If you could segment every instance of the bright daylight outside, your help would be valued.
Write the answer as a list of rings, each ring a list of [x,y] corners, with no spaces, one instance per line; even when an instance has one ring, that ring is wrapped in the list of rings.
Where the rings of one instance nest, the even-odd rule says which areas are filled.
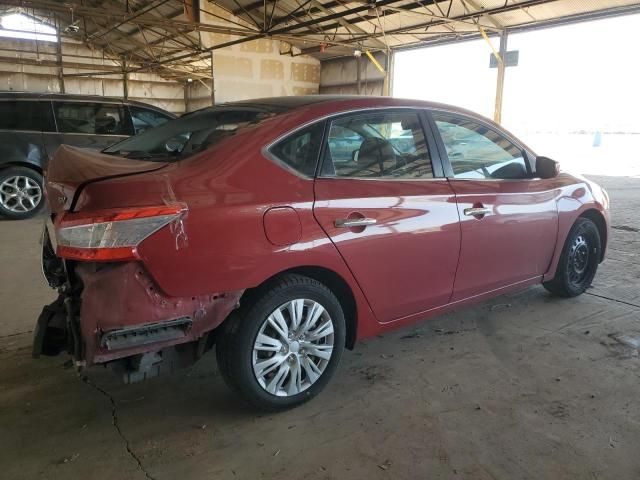
[[[640,67],[636,59],[629,55],[630,46],[640,44],[640,14],[509,35],[508,50],[519,50],[519,65],[506,68],[502,121],[502,125],[524,141],[537,153],[560,161],[563,169],[578,173],[604,175],[640,175],[640,94],[629,95],[640,83]],[[416,98],[458,105],[493,119],[497,74],[497,68],[488,68],[492,49],[483,39],[429,48],[396,53],[393,93],[396,97]],[[498,49],[498,41],[493,38],[494,48]]]

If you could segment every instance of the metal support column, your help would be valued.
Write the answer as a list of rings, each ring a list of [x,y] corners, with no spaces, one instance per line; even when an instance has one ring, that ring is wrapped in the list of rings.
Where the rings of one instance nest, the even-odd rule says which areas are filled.
[[[123,71],[123,98],[128,100],[129,92],[128,78],[127,65],[126,60],[123,60],[123,65],[122,63]]]
[[[213,52],[211,52],[210,56],[211,78],[211,105],[214,106],[215,104],[215,86],[214,65],[214,61]]]
[[[63,61],[62,46],[62,36],[58,35],[56,46],[56,53],[58,69],[59,89],[62,94],[66,93],[64,75]]]
[[[361,60],[360,56],[355,56],[356,70],[356,82],[357,94],[360,95],[362,94],[361,73]]]
[[[184,86],[184,95],[185,113],[186,113],[190,112],[191,88],[191,82],[185,81]]]
[[[498,63],[498,70],[496,90],[495,100],[494,121],[500,124],[502,119],[502,110],[504,86],[505,79],[506,65],[505,61],[507,53],[507,48],[508,34],[505,29],[500,36],[500,43]]]
[[[384,94],[386,96],[392,96],[393,88],[393,83],[395,63],[395,54],[393,50],[388,50],[386,60],[387,58],[386,65],[385,82],[384,82],[386,86]]]

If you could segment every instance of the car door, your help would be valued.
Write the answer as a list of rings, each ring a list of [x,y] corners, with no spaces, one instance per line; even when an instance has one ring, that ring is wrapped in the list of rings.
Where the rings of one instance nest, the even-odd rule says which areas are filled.
[[[379,110],[349,114],[332,119],[328,123],[320,170],[315,182],[315,217],[337,248],[362,289],[379,321],[388,322],[448,303],[451,296],[458,258],[460,238],[458,216],[454,194],[442,172],[432,137],[426,138],[421,115],[414,110]]]
[[[43,169],[48,161],[46,143],[47,132],[55,130],[50,102],[45,100],[16,98],[18,99],[8,99],[0,101],[0,165],[10,164],[27,163]]]
[[[540,277],[548,270],[554,251],[558,227],[558,215],[552,181],[535,178],[525,151],[503,132],[483,121],[452,113],[433,111],[432,118],[449,182],[456,195],[461,229],[461,251],[452,300],[461,300],[496,289]]]
[[[128,137],[131,130],[122,104],[118,102],[105,103],[67,100],[69,101],[53,101],[54,113],[58,131],[58,143],[100,150]]]

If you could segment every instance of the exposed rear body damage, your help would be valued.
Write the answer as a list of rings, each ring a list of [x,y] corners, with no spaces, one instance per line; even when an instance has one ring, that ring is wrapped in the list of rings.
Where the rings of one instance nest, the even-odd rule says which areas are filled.
[[[208,338],[208,334],[218,327],[238,304],[243,291],[213,293],[206,295],[183,297],[174,297],[166,295],[145,271],[143,263],[137,262],[115,263],[73,263],[67,262],[67,278],[59,286],[60,297],[45,309],[39,319],[33,356],[41,354],[56,354],[63,350],[72,354],[79,366],[105,363],[128,357],[139,357],[150,350],[157,352],[175,345],[190,344],[201,351],[192,350],[195,359],[213,345],[213,338]],[[155,364],[163,359],[161,353]]]
[[[128,160],[78,148],[62,146],[47,170],[47,192],[53,213],[45,226],[42,257],[43,270],[50,286],[59,290],[59,298],[44,309],[38,321],[33,355],[54,355],[66,350],[72,355],[79,367],[112,362],[127,381],[145,378],[153,371],[159,372],[158,366],[164,357],[176,358],[175,346],[183,345],[180,364],[190,364],[214,344],[209,334],[222,322],[237,305],[242,292],[210,292],[200,295],[175,296],[167,294],[148,273],[143,260],[138,257],[137,245],[104,250],[89,248],[71,250],[62,243],[68,230],[70,241],[78,241],[78,230],[85,222],[107,221],[113,218],[113,212],[121,212],[117,201],[109,200],[110,212],[95,207],[102,199],[90,189],[94,184],[111,180],[122,180],[129,177],[172,167],[164,163]],[[158,205],[157,212],[176,199],[167,177],[143,177],[130,181],[138,193],[138,203],[127,197],[126,205]],[[183,248],[188,243],[182,217],[186,210],[181,204],[178,217],[166,226],[176,249]],[[125,222],[143,220],[144,207],[126,212]],[[98,251],[109,251],[109,257],[89,256]],[[92,205],[90,216],[83,215],[87,204]],[[124,362],[113,363],[118,359],[128,359]],[[151,349],[154,354],[145,356]]]

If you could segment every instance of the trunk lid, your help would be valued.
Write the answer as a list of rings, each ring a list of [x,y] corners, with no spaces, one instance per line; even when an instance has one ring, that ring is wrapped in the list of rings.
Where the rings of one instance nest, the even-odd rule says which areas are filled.
[[[65,145],[61,145],[47,167],[45,173],[45,188],[48,205],[53,213],[71,210],[78,195],[84,186],[93,181],[109,178],[119,177],[158,170],[166,167],[168,163],[132,159]]]

